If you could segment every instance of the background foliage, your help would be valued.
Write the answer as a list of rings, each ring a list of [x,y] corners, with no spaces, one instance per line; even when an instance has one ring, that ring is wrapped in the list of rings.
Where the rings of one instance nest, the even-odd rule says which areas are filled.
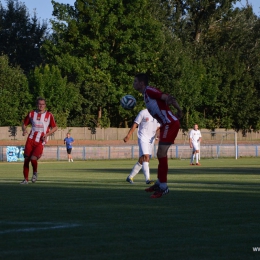
[[[7,0],[7,7],[0,6],[0,16],[1,84],[0,125],[20,124],[23,117],[33,106],[37,96],[42,95],[47,98],[48,109],[52,110],[60,127],[73,126],[106,127],[129,127],[135,116],[144,105],[141,95],[132,89],[133,76],[139,72],[147,72],[150,77],[150,84],[176,96],[184,111],[184,116],[181,123],[183,130],[190,128],[196,121],[201,127],[210,129],[221,128],[249,131],[259,130],[260,126],[259,104],[260,80],[260,19],[254,14],[250,5],[240,9],[232,7],[236,0],[215,0],[211,1],[183,0],[87,0],[76,0],[73,6],[52,1],[54,18],[50,24],[39,22],[36,16],[30,17],[24,4],[15,0]],[[137,107],[131,111],[123,110],[118,103],[124,94],[133,94],[138,102]],[[5,111],[10,111],[7,119]],[[8,100],[8,94],[12,101]]]

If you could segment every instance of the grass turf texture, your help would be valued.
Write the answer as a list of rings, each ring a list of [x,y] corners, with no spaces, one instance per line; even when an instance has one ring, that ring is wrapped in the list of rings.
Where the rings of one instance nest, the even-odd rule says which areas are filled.
[[[39,162],[39,179],[36,184],[18,185],[22,179],[22,163],[0,163],[0,195],[1,209],[0,234],[1,238],[0,247],[2,259],[114,259],[187,259],[260,259],[260,252],[253,252],[252,247],[260,247],[260,203],[260,160],[253,158],[235,160],[231,159],[201,160],[202,166],[189,166],[189,160],[169,160],[168,182],[170,193],[159,199],[151,199],[144,189],[149,186],[145,184],[142,172],[134,179],[135,183],[131,185],[125,181],[135,161],[130,160],[81,161],[72,163],[64,162]],[[152,179],[156,179],[157,160],[151,160],[150,165]]]

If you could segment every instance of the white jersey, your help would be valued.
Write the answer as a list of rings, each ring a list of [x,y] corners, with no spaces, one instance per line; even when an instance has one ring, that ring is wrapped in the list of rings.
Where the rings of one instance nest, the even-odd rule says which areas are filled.
[[[192,129],[190,132],[189,137],[191,140],[193,144],[195,144],[199,142],[199,140],[202,136],[200,130],[196,130]]]
[[[155,138],[156,131],[159,126],[160,128],[160,125],[156,119],[151,116],[147,109],[143,109],[145,110],[141,110],[135,119],[134,122],[138,124],[138,130],[137,134],[138,138],[139,139],[143,142],[151,143],[152,144],[154,142]]]

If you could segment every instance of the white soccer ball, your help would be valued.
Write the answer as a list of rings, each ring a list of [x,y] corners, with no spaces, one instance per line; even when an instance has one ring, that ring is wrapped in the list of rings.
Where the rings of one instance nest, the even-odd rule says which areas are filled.
[[[133,109],[136,105],[136,99],[131,95],[126,95],[122,97],[120,101],[121,106],[125,109],[128,110],[129,110]]]

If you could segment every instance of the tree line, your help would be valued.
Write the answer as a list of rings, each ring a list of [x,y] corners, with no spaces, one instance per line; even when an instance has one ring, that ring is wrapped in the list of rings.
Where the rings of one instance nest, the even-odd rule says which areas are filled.
[[[30,15],[25,4],[14,0],[6,0],[6,7],[0,4],[0,126],[20,125],[23,117],[35,106],[34,102],[38,96],[44,96],[47,100],[48,109],[54,114],[60,127],[73,126],[104,127],[129,127],[138,112],[145,106],[141,95],[132,89],[133,76],[140,72],[147,72],[150,78],[150,84],[176,97],[183,109],[184,115],[181,121],[182,130],[186,130],[196,123],[202,128],[214,129],[219,128],[241,130],[245,133],[249,131],[256,131],[260,129],[260,18],[254,14],[250,4],[243,8],[234,8],[235,0],[87,0],[76,0],[73,6],[52,1],[54,18],[49,21],[40,21],[36,14]],[[137,105],[135,109],[127,111],[120,107],[119,100],[124,94],[131,94],[137,98]]]

